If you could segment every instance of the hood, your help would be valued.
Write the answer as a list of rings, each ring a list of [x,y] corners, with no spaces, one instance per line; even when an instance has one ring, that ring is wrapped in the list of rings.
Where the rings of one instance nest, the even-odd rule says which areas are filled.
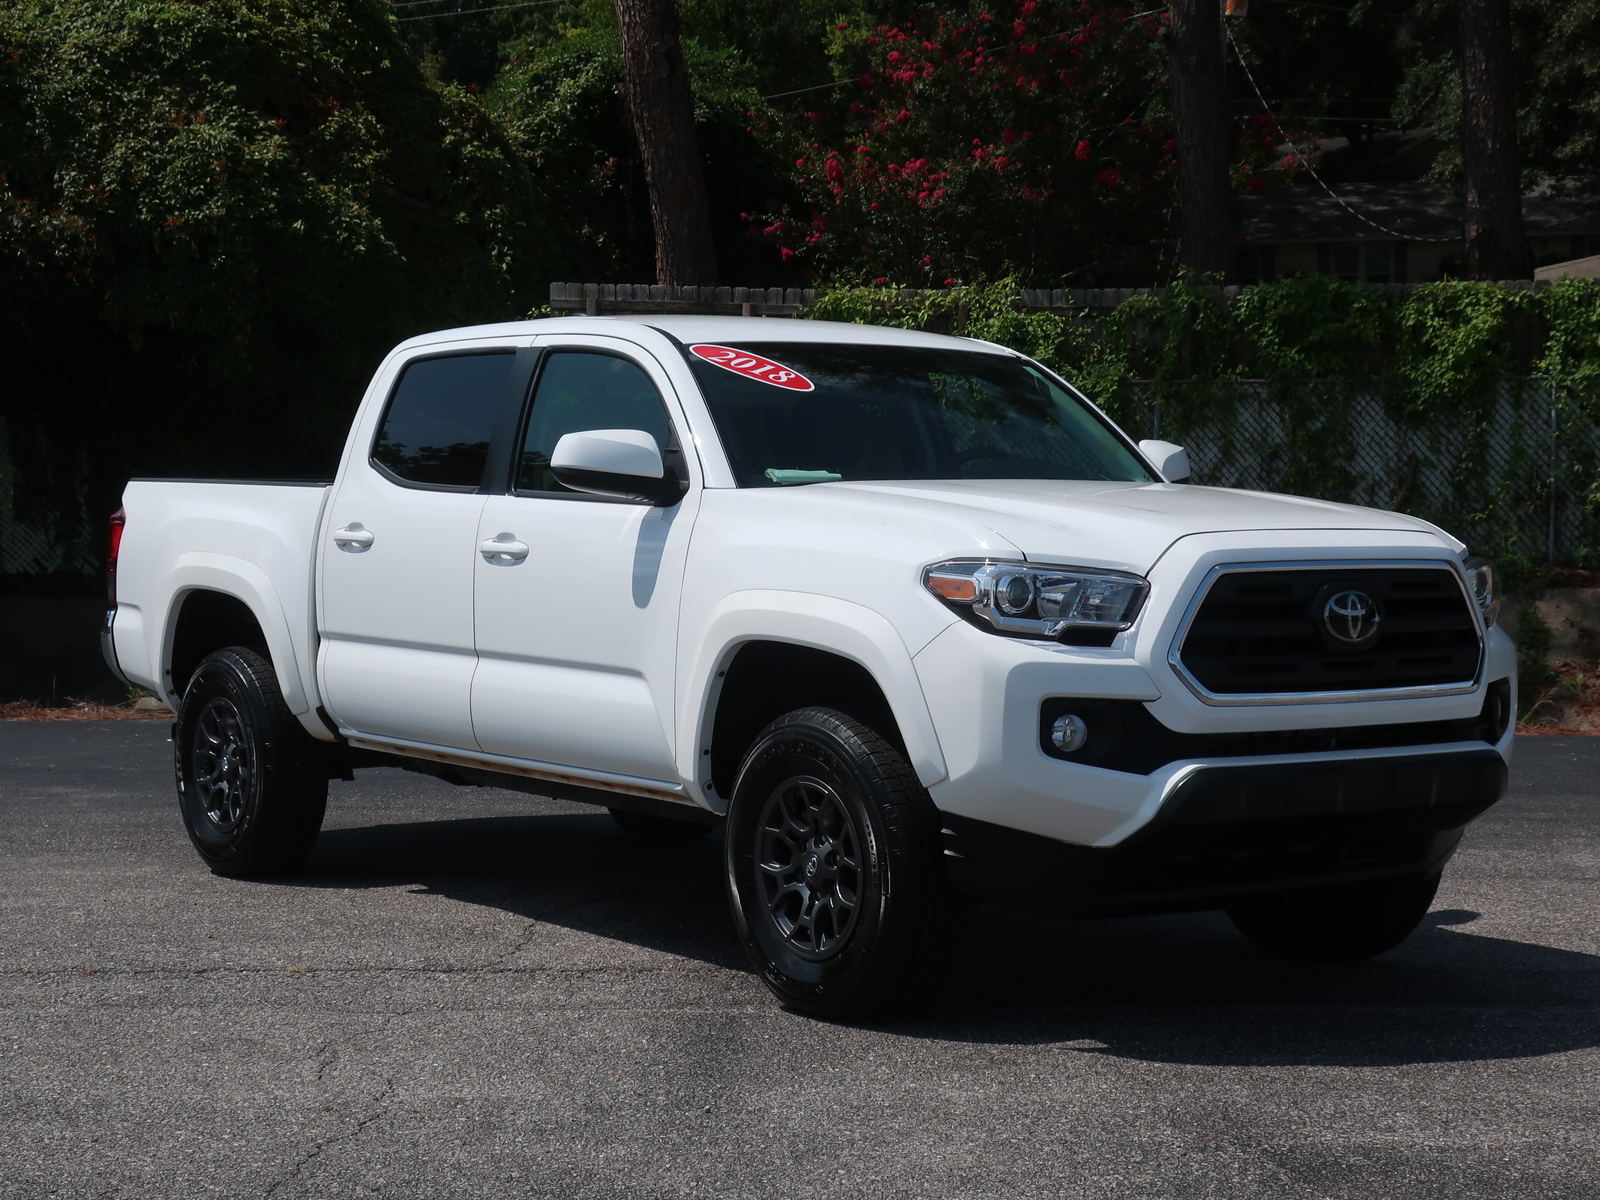
[[[829,492],[849,491],[894,508],[907,501],[943,506],[950,517],[976,521],[1019,548],[1028,559],[1146,572],[1179,538],[1197,534],[1261,530],[1353,530],[1441,534],[1430,523],[1402,514],[1293,496],[1189,485],[1027,480],[982,480],[974,481],[922,481],[842,482],[820,485]]]

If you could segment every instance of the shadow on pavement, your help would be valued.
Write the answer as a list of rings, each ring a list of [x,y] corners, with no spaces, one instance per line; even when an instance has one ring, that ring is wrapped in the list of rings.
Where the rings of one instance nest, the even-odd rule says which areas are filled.
[[[950,977],[941,995],[917,1015],[872,1026],[900,1036],[976,1044],[1032,1044],[1053,1052],[1099,1054],[1154,1062],[1229,1065],[1389,1065],[1528,1057],[1600,1045],[1600,957],[1472,933],[1476,912],[1436,910],[1404,945],[1372,962],[1338,966],[1286,963],[1260,955],[1218,912],[1074,922],[980,904],[950,934]],[[628,838],[599,812],[470,819],[324,831],[303,875],[282,885],[338,888],[420,885],[435,894],[729,968],[748,969],[731,927],[720,887],[720,840],[712,835],[688,843],[650,844]]]

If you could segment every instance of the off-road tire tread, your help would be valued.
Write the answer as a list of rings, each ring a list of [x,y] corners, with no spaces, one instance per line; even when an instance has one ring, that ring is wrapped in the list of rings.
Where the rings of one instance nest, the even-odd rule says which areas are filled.
[[[851,759],[871,787],[888,837],[885,849],[890,879],[901,899],[890,909],[888,949],[872,983],[849,995],[819,998],[786,990],[769,978],[760,956],[753,949],[750,956],[770,987],[790,1009],[835,1019],[858,1020],[909,1007],[928,998],[946,953],[939,944],[956,909],[944,872],[942,826],[939,813],[907,760],[889,740],[855,716],[825,707],[807,707],[791,711],[772,721],[757,737],[739,772],[740,783],[768,739],[790,728],[824,731],[851,753]],[[900,932],[910,917],[910,929]]]
[[[243,843],[219,855],[190,832],[191,841],[214,873],[231,877],[252,878],[290,874],[300,867],[318,837],[325,814],[327,790],[326,747],[308,734],[287,707],[272,663],[252,649],[234,645],[208,654],[190,678],[190,689],[212,663],[237,672],[244,681],[250,719],[257,723],[260,739],[256,754],[263,792],[259,813]],[[177,733],[175,751],[182,756],[188,753],[187,731]],[[185,715],[181,709],[175,731],[184,731]]]

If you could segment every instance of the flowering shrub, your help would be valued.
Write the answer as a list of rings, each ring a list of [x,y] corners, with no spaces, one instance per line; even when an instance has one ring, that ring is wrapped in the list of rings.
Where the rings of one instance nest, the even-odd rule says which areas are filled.
[[[927,10],[890,27],[838,26],[832,45],[837,77],[856,81],[841,97],[842,114],[807,113],[813,137],[795,145],[796,180],[807,214],[784,213],[763,225],[788,260],[797,256],[827,275],[934,285],[1013,271],[1026,280],[1050,280],[1072,272],[1074,284],[1153,267],[1163,214],[1170,205],[1171,137],[1165,112],[1165,53],[1157,15],[1133,19],[1128,5],[1050,0],[1000,0],[992,10],[961,17]]]
[[[1158,266],[1173,211],[1174,142],[1170,122],[1162,13],[1136,14],[1128,4],[1093,0],[998,0],[992,9],[963,16],[926,9],[892,26],[837,25],[831,50],[839,77],[855,81],[830,112],[808,112],[800,135],[790,134],[799,204],[760,222],[787,262],[796,260],[828,277],[934,286],[1010,274],[1029,284],[1147,282]],[[1277,131],[1269,117],[1243,130],[1232,182],[1246,192],[1259,191],[1272,160]]]

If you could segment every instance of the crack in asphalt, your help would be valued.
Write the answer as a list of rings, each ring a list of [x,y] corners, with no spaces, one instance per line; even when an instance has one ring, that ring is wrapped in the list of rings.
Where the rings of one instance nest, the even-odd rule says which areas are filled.
[[[316,1143],[277,1180],[273,1182],[263,1194],[262,1200],[269,1200],[283,1187],[295,1181],[307,1167],[332,1146],[358,1137],[370,1126],[387,1114],[380,1112],[373,1112],[360,1118],[354,1128],[345,1133],[322,1139]],[[366,1102],[370,1105],[379,1104],[393,1094],[395,1087],[392,1077],[386,1077],[382,1088]]]

